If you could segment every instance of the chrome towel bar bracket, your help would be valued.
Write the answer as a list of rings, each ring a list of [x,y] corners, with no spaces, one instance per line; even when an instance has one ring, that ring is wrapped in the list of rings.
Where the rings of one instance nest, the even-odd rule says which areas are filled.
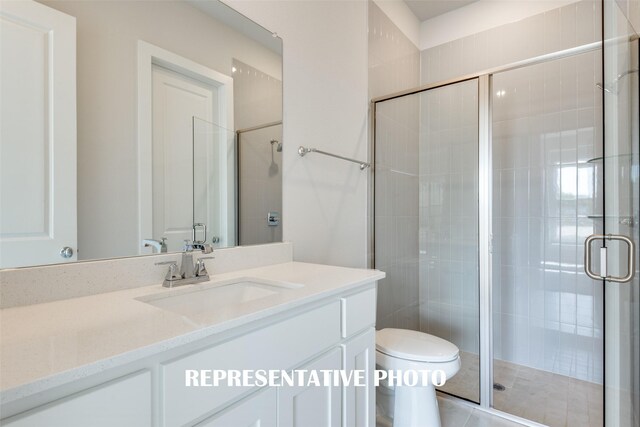
[[[317,153],[347,161],[359,164],[360,170],[363,170],[370,167],[370,163],[360,161],[355,159],[349,158],[319,150],[315,148],[307,148],[303,146],[299,146],[298,153],[302,158],[308,153]]]

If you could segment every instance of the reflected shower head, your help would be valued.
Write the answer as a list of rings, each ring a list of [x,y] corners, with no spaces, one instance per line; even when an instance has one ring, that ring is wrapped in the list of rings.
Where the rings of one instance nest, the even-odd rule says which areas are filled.
[[[620,74],[611,82],[607,84],[596,83],[596,87],[608,93],[618,94],[620,88],[618,87],[620,80],[628,75],[637,73],[640,69],[631,69]]]
[[[277,148],[276,151],[278,152],[282,152],[282,143],[275,139],[272,139],[270,142],[273,148],[274,143],[275,144],[277,144]]]

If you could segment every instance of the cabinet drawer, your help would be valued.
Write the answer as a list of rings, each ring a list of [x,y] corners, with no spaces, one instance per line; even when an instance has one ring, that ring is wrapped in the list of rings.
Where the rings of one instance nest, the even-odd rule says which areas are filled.
[[[163,402],[165,425],[170,426],[182,425],[218,408],[247,392],[251,388],[239,386],[227,386],[226,382],[214,387],[186,387],[185,382],[185,370],[270,370],[291,369],[298,363],[338,343],[340,339],[340,301],[335,301],[323,306],[233,339],[229,341],[162,365]]]
[[[342,312],[342,327],[341,332],[343,338],[350,336],[368,327],[375,325],[376,317],[376,288],[372,288],[362,292],[341,298]]]
[[[39,427],[43,426],[60,427],[77,427],[147,426],[151,426],[151,372],[145,371],[122,379],[118,379],[32,410],[26,413],[3,421],[1,425],[9,427]]]

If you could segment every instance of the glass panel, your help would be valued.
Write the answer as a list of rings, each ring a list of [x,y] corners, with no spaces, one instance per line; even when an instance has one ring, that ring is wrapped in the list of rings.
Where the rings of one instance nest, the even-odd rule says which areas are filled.
[[[493,353],[493,406],[497,409],[550,426],[602,426],[603,338],[602,284],[587,277],[583,270],[584,240],[589,235],[602,232],[603,224],[602,164],[595,159],[602,155],[602,95],[596,84],[601,73],[601,54],[599,50],[493,75],[492,84],[492,200],[493,249],[492,258]]]
[[[193,122],[193,218],[194,224],[204,224],[206,228],[206,237],[202,227],[196,227],[196,240],[205,240],[216,248],[236,246],[236,160],[235,133],[210,122],[194,117]]]
[[[605,0],[604,5],[604,33],[605,37],[604,64],[605,132],[604,162],[605,178],[605,230],[607,234],[621,235],[629,238],[636,243],[636,271],[639,265],[637,247],[640,241],[639,202],[640,192],[638,174],[639,167],[638,116],[638,43],[637,26],[640,16],[636,2],[620,2]],[[637,271],[631,282],[623,283],[605,282],[605,373],[605,404],[606,426],[640,426],[640,340],[639,336],[640,320],[640,278]],[[607,274],[614,276],[624,276],[628,270],[626,245],[614,241],[606,243],[608,253]]]
[[[478,81],[472,80],[380,103],[376,107],[375,188],[375,266],[388,274],[378,285],[378,329],[389,327],[419,330],[452,342],[461,349],[462,368],[440,390],[479,403],[479,290],[478,255]]]
[[[282,241],[282,124],[272,124],[256,129],[242,132],[238,134],[239,178],[239,245],[261,244]]]

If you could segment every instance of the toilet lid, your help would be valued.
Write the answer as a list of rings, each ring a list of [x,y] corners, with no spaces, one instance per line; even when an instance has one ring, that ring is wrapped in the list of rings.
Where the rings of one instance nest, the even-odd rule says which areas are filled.
[[[403,359],[426,362],[446,362],[454,360],[459,355],[459,349],[453,344],[445,340],[432,335],[416,331],[401,329],[386,328],[376,332],[376,349],[385,354]]]

